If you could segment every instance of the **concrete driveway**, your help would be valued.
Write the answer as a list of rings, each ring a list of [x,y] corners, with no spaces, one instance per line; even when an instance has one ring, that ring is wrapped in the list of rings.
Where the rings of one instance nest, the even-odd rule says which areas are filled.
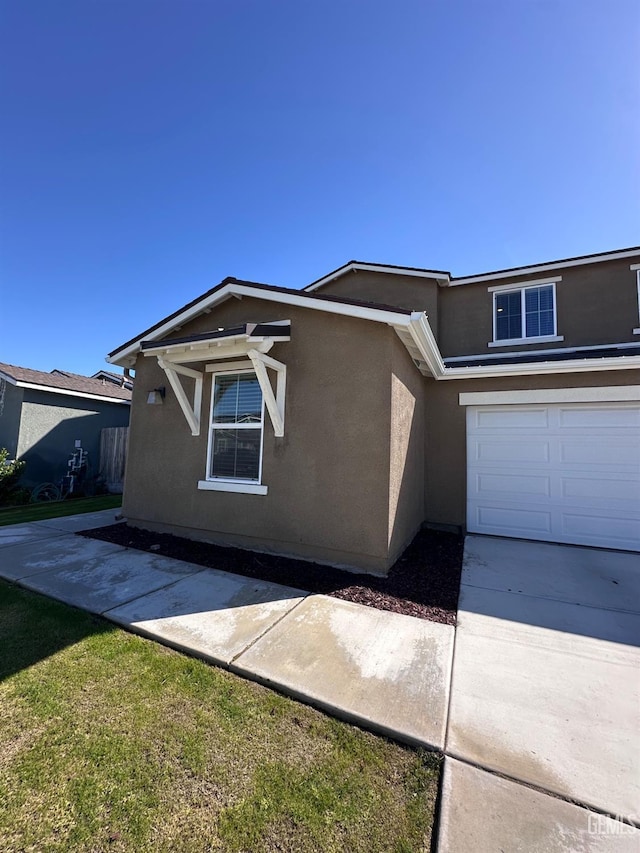
[[[605,836],[614,836],[605,826],[593,832],[595,818],[580,806],[636,823],[640,821],[640,559],[637,554],[469,535],[467,539],[455,644],[450,707],[445,751],[447,755],[440,850],[458,850],[479,837],[477,828],[488,825],[487,788],[496,785],[496,777],[482,771],[502,773],[508,779],[499,781],[500,795],[518,822],[538,814],[535,831],[543,847],[490,846],[483,849],[564,850],[635,849],[640,844],[638,832],[620,822],[616,848],[599,846]],[[577,807],[546,795],[544,791],[575,802]],[[477,809],[467,793],[475,787]],[[538,788],[541,794],[514,781]],[[572,825],[562,824],[573,813]]]

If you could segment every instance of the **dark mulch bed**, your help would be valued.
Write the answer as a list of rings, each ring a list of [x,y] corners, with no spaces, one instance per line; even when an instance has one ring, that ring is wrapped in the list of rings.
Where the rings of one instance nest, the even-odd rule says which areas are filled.
[[[199,542],[168,534],[153,533],[121,523],[98,529],[82,531],[80,535],[146,551],[152,550],[166,556],[233,573],[324,594],[381,609],[455,626],[463,550],[463,536],[425,529],[420,531],[386,578],[354,573],[310,562]]]

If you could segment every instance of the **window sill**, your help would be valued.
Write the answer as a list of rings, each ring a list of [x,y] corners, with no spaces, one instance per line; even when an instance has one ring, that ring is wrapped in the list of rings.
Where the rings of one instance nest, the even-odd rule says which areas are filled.
[[[518,345],[531,345],[552,342],[559,342],[564,340],[564,336],[547,336],[502,340],[489,342],[487,347],[502,347]]]
[[[217,480],[202,480],[198,482],[198,490],[205,490],[229,492],[252,494],[265,495],[268,493],[268,486],[254,483]]]

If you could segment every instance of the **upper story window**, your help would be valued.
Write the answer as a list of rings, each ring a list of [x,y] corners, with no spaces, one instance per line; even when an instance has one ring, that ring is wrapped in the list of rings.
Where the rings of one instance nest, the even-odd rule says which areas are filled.
[[[510,285],[488,288],[493,294],[493,341],[488,346],[496,346],[523,343],[563,340],[557,334],[556,302],[555,295],[555,282],[561,279],[553,279],[521,286]]]
[[[240,486],[258,486],[261,482],[264,415],[264,403],[261,388],[255,372],[251,370],[230,373],[220,373],[213,376],[212,399],[206,480]],[[243,491],[251,491],[245,488],[237,488]]]

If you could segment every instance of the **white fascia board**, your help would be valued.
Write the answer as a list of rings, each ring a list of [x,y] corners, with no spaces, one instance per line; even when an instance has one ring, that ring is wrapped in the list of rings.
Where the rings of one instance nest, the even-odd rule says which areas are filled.
[[[339,315],[375,321],[390,324],[400,320],[408,321],[409,315],[387,310],[324,300],[306,296],[298,296],[294,294],[284,294],[277,291],[262,290],[257,291],[248,285],[230,285],[238,295],[253,297],[262,300],[278,302],[284,304],[316,310]]]
[[[84,398],[93,400],[127,405],[131,405],[131,401],[123,399],[106,396],[54,387],[19,381],[12,382],[18,387],[54,393],[65,396],[70,396]]]
[[[392,325],[398,322],[407,325],[409,315],[397,312],[318,299],[306,295],[302,296],[271,290],[254,288],[250,286],[232,282],[225,286],[159,327],[151,334],[137,339],[128,346],[118,351],[111,357],[106,359],[108,363],[123,366],[133,366],[142,340],[154,340],[158,339],[202,313],[207,309],[211,309],[231,296],[246,296],[265,301],[322,311],[328,313],[380,322]]]
[[[145,356],[163,354],[168,355],[172,353],[179,353],[195,351],[204,351],[216,346],[224,346],[231,347],[241,341],[243,342],[247,340],[247,335],[244,333],[223,338],[212,339],[209,341],[202,341],[184,342],[171,344],[160,342],[157,346],[144,349],[142,351]]]
[[[638,342],[632,342],[628,343],[613,343],[588,346],[571,347],[543,349],[538,350],[516,351],[508,354],[509,355],[521,355],[536,356],[543,355],[562,354],[572,352],[577,355],[582,352],[591,351],[602,349],[617,349],[621,350],[638,346]],[[454,362],[471,360],[476,359],[505,359],[507,354],[503,353],[479,353],[445,358],[445,363],[449,366]],[[524,339],[533,342],[532,339]]]
[[[575,259],[557,263],[543,264],[517,269],[466,277],[450,279],[449,286],[454,286],[477,283],[506,278],[517,278],[523,276],[568,268],[577,266],[581,266],[633,257],[640,255],[638,249],[628,251],[614,252],[592,258]]]
[[[189,347],[165,350],[161,347],[143,351],[145,356],[156,356],[168,363],[181,364],[192,362],[208,362],[218,360],[242,357],[247,355],[250,349],[255,349],[263,353],[269,352],[273,345],[273,341],[269,339],[256,344],[249,342],[245,339],[230,345],[215,345],[210,347],[190,349]]]
[[[563,374],[633,369],[640,369],[640,356],[618,356],[598,359],[580,359],[557,362],[546,362],[524,363],[505,365],[487,365],[480,367],[461,367],[457,368],[447,367],[442,375],[435,378],[440,379],[469,379],[548,374]]]
[[[640,402],[640,385],[630,385],[628,386],[601,386],[573,388],[541,389],[535,389],[508,391],[471,392],[459,394],[459,406],[482,406],[486,405],[576,403],[604,402],[608,403],[627,402]]]
[[[446,369],[428,321],[427,315],[422,312],[414,312],[409,319],[409,323],[399,324],[393,324],[396,331],[408,332],[421,355],[421,359],[428,368],[432,376],[437,379],[441,378]]]
[[[407,268],[395,267],[390,267],[382,265],[359,263],[351,263],[342,267],[312,284],[302,289],[307,292],[311,292],[330,282],[335,280],[352,271],[362,271],[375,272],[396,275],[410,276],[435,280],[440,284],[448,285],[451,277],[446,273],[438,273]]]

